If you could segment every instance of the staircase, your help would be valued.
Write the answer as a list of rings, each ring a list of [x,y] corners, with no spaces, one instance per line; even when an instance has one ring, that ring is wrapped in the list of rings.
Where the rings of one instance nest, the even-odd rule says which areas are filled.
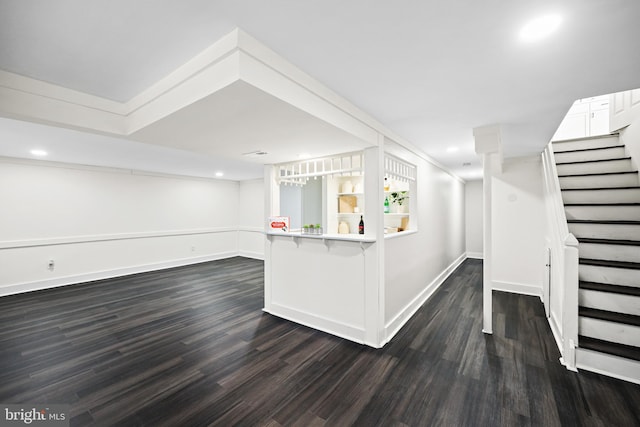
[[[606,136],[553,142],[553,149],[569,230],[579,241],[579,292],[578,347],[576,351],[577,367],[636,382],[640,381],[640,186],[639,175],[625,149],[619,142],[617,134]]]

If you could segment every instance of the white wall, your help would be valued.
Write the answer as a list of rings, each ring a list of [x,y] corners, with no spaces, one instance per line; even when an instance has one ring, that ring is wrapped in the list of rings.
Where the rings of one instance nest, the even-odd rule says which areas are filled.
[[[264,251],[265,241],[264,232],[266,217],[264,214],[264,179],[256,179],[258,180],[242,181],[239,184],[239,204],[238,213],[239,229],[238,242],[239,254],[242,256],[259,259],[264,259]]]
[[[620,140],[626,147],[632,158],[632,162],[636,168],[640,168],[640,88],[616,93],[609,95],[609,100],[611,105],[610,112],[610,131],[620,131]]]
[[[542,295],[542,276],[544,268],[546,213],[543,199],[542,168],[540,156],[510,159],[504,162],[502,172],[493,176],[492,187],[492,214],[493,288],[513,292],[536,295]]]
[[[466,250],[467,256],[473,258],[483,258],[483,180],[466,181],[465,188],[465,228]]]
[[[631,156],[634,164],[636,168],[640,168],[640,116],[628,126],[620,131],[620,140],[625,146],[627,151]]]
[[[124,274],[238,255],[239,183],[235,182],[143,174],[130,171],[32,161],[0,159],[0,276],[0,295]],[[248,225],[256,224],[261,200],[242,209],[246,219]],[[258,191],[259,184],[248,183],[243,186],[247,193]],[[54,260],[55,266],[52,270],[48,268],[49,260]]]
[[[464,183],[420,157],[396,147],[391,153],[417,166],[417,195],[410,202],[415,205],[417,217],[411,217],[411,222],[417,222],[417,230],[416,234],[400,235],[385,239],[384,249],[385,263],[384,267],[385,293],[385,327],[387,337],[391,336],[401,327],[458,264],[464,260],[465,252],[465,194]]]

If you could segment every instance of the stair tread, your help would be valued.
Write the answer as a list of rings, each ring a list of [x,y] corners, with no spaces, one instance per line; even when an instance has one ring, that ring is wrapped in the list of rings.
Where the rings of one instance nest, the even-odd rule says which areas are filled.
[[[617,175],[628,174],[637,174],[638,172],[637,170],[633,170],[631,171],[607,172],[593,173],[580,174],[558,175],[559,178],[572,177],[593,176]]]
[[[580,306],[579,309],[579,317],[586,317],[612,322],[630,325],[635,326],[640,326],[640,316],[629,314],[609,311]]]
[[[620,261],[604,260],[584,258],[579,258],[579,264],[588,265],[607,267],[629,269],[640,269],[640,263],[629,262],[625,261]]]
[[[555,154],[566,153],[583,152],[590,151],[605,150],[618,148],[625,147],[624,145],[612,145],[608,146],[602,147],[589,148],[572,150],[560,151],[554,151]],[[563,141],[558,141],[561,142],[565,142]]]
[[[578,347],[590,350],[614,355],[638,361],[640,361],[640,348],[623,344],[615,343],[585,336],[579,335],[578,338]]]
[[[621,294],[640,297],[640,288],[628,286],[607,284],[603,283],[584,281],[579,281],[579,287],[580,289],[597,291],[610,293]]]
[[[619,136],[619,133],[620,132],[616,131],[611,133],[606,134],[589,136],[573,138],[557,140],[552,141],[553,144],[560,144],[568,142],[584,141],[610,138]]]
[[[564,206],[640,206],[640,202],[630,202],[612,203],[606,202],[600,203],[586,202],[584,203],[565,203]]]
[[[589,238],[578,238],[577,240],[581,243],[604,244],[617,245],[636,246],[640,246],[640,241],[633,240],[611,239]]]
[[[577,224],[595,224],[618,225],[640,225],[640,221],[626,220],[599,220],[577,219],[568,219],[567,222]]]
[[[561,191],[595,191],[626,190],[640,190],[640,186],[622,186],[618,187],[602,187],[580,188],[573,188],[561,189]]]
[[[606,162],[624,160],[629,160],[632,158],[630,157],[619,157],[617,158],[605,159],[587,160],[568,162],[556,162],[557,167],[561,165],[578,164],[595,163]]]

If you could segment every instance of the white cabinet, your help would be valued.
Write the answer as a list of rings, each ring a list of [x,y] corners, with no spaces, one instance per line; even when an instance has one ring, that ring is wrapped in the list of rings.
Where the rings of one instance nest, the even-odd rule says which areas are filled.
[[[609,101],[608,96],[604,99],[600,99],[604,97],[598,97],[596,100],[589,103],[590,107],[590,116],[589,120],[590,132],[590,136],[604,135],[609,133]]]
[[[609,96],[610,102],[611,103],[609,121],[610,119],[610,127],[609,129],[611,132],[619,130],[624,127],[629,125],[635,120],[640,117],[640,89],[636,89],[627,91],[614,93]]]
[[[282,196],[279,215],[292,216],[295,212],[300,220],[291,222],[297,225],[291,230],[305,234],[324,235],[361,241],[365,237],[359,235],[359,222],[364,221],[365,234],[369,239],[384,229],[384,233],[412,230],[417,230],[417,215],[413,211],[417,204],[415,200],[417,171],[416,166],[386,152],[384,158],[384,184],[372,178],[375,173],[365,175],[364,160],[366,154],[376,160],[377,153],[369,150],[363,152],[351,153],[325,158],[308,160],[278,165],[274,166],[275,183],[279,190],[278,195]],[[380,202],[380,196],[388,201],[388,206],[384,208]],[[365,192],[371,201],[366,211]],[[297,197],[288,197],[291,193]],[[315,231],[321,228],[323,233]],[[410,217],[416,219],[410,222]]]
[[[384,208],[384,219],[385,233],[401,232],[409,229],[410,225],[409,221],[410,215],[411,191],[403,186],[404,187],[389,190],[384,192],[385,199],[389,204],[385,203]]]
[[[552,139],[554,141],[609,134],[609,96],[600,96],[590,98],[581,99],[575,102],[570,109],[554,135]]]
[[[383,195],[384,207],[384,233],[387,234],[417,229],[415,220],[411,223],[412,213],[415,208],[416,202],[412,201],[416,194],[416,184],[417,170],[415,166],[389,153],[385,153],[384,165],[385,165],[384,191]]]
[[[358,227],[361,217],[364,218],[365,209],[364,176],[361,174],[350,176],[332,176],[327,178],[327,212],[328,210],[327,232],[332,234],[347,230],[349,234],[358,234]],[[341,229],[340,222],[344,224]]]

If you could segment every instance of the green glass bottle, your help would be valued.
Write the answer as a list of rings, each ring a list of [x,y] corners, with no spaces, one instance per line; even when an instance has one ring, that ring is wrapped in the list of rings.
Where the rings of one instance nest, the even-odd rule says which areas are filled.
[[[390,211],[390,209],[388,197],[385,197],[384,204],[384,213],[389,213]]]

